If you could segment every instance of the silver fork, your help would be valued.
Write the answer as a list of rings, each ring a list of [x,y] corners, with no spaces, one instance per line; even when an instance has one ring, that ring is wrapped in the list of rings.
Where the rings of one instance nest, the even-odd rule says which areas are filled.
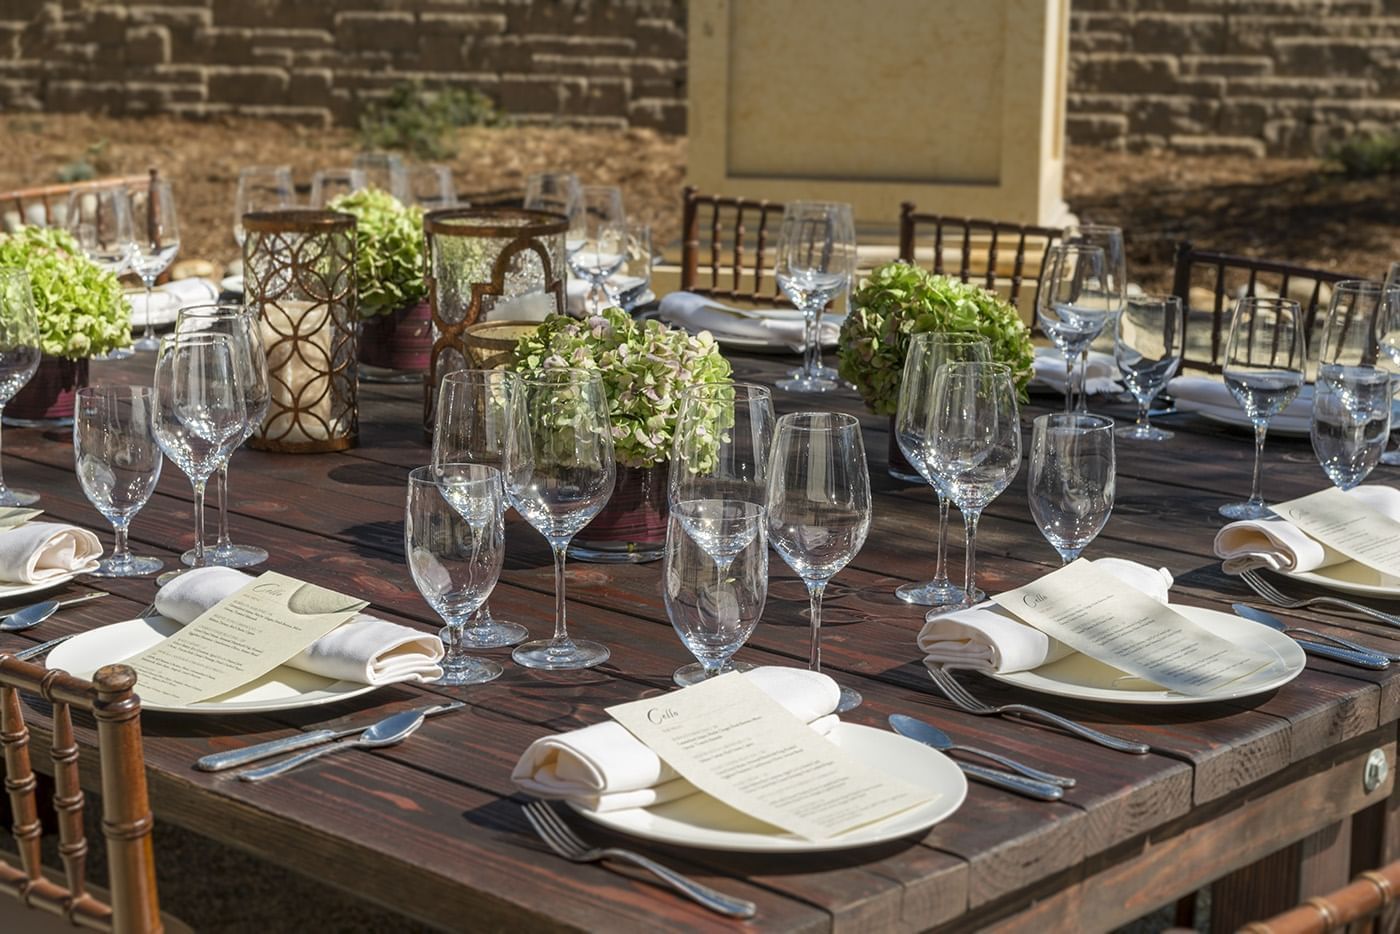
[[[1284,608],[1296,609],[1311,606],[1330,606],[1351,610],[1392,626],[1400,627],[1400,616],[1383,611],[1344,599],[1326,596],[1318,596],[1303,598],[1291,597],[1279,590],[1255,570],[1244,570],[1240,575],[1247,585],[1260,596],[1272,604]]]
[[[955,680],[950,672],[940,666],[929,666],[927,670],[934,683],[947,698],[964,711],[976,715],[999,715],[1014,716],[1055,726],[1081,738],[1116,751],[1140,755],[1150,752],[1150,747],[1145,744],[1119,739],[1040,708],[1021,704],[991,705],[977,699]]]
[[[574,862],[593,862],[609,859],[622,859],[645,869],[680,892],[706,908],[726,916],[745,919],[754,917],[758,908],[754,903],[726,895],[690,879],[640,854],[624,849],[591,847],[580,838],[575,833],[549,805],[542,801],[531,801],[523,807],[526,819],[544,843],[559,856]]]

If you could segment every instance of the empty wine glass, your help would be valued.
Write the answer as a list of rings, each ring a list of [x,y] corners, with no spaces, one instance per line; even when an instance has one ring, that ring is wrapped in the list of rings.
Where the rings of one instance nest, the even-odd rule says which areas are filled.
[[[527,209],[548,211],[564,215],[573,221],[580,216],[582,204],[582,188],[577,177],[571,173],[549,171],[529,175],[526,182],[523,206]],[[571,224],[570,241],[565,247],[569,252],[579,245],[573,241],[573,233]]]
[[[771,454],[768,488],[768,521],[770,542],[787,564],[800,576],[808,590],[810,603],[811,643],[809,667],[814,671],[821,671],[821,611],[823,594],[830,579],[856,556],[867,537],[872,517],[869,475],[859,423],[855,417],[842,413],[802,412],[785,415],[778,420]],[[838,711],[850,710],[861,703],[860,694],[843,686]]]
[[[946,551],[949,501],[939,478],[937,461],[932,457],[931,439],[935,379],[940,367],[953,362],[991,361],[990,343],[974,333],[944,332],[927,332],[911,336],[901,381],[895,420],[896,441],[905,457],[933,489],[937,497],[939,509],[935,572],[932,580],[924,583],[902,585],[896,588],[895,594],[906,603],[929,606],[961,605],[968,600],[964,591],[948,579],[946,568]]]
[[[175,333],[223,333],[231,339],[248,416],[247,428],[234,446],[235,450],[255,432],[262,423],[270,404],[270,388],[266,356],[256,310],[228,302],[185,306],[178,311]],[[269,553],[259,546],[235,544],[230,537],[228,513],[228,484],[229,462],[227,458],[219,467],[217,489],[219,518],[217,543],[205,553],[208,564],[230,567],[248,567],[266,562]],[[192,548],[181,556],[186,566],[193,562],[195,554]]]
[[[606,284],[610,304],[629,310],[647,300],[650,291],[653,257],[650,225],[644,223],[628,221],[625,227],[625,245],[623,262]]]
[[[396,153],[385,151],[365,151],[356,154],[353,163],[353,167],[364,172],[368,187],[392,193],[394,189],[394,178],[404,170],[403,159]]]
[[[1315,384],[1310,434],[1313,450],[1324,472],[1335,486],[1347,491],[1360,484],[1379,462],[1389,433],[1391,418],[1391,389],[1393,377],[1387,370],[1369,366],[1348,366],[1332,365],[1326,379],[1320,377]]]
[[[71,193],[68,200],[65,225],[91,261],[115,275],[123,274],[130,265],[133,248],[133,233],[129,192],[124,185],[107,185],[102,187],[77,189]]]
[[[206,567],[204,540],[204,499],[207,480],[223,464],[247,433],[248,415],[235,348],[228,334],[210,333],[176,334],[162,338],[156,361],[154,384],[154,432],[163,454],[172,460],[190,479],[194,495],[195,543],[192,567]]]
[[[368,187],[365,170],[358,168],[347,167],[323,169],[314,172],[312,179],[309,205],[314,208],[321,209],[336,198]]]
[[[518,376],[510,391],[511,420],[503,456],[506,491],[513,506],[550,542],[555,564],[555,630],[552,639],[529,642],[516,647],[512,657],[525,668],[575,669],[593,667],[607,660],[611,650],[597,642],[570,639],[566,629],[565,562],[568,545],[573,536],[599,513],[612,493],[616,473],[607,395],[600,377],[585,371],[563,370],[537,376]]]
[[[391,173],[391,194],[404,205],[420,205],[425,211],[456,207],[458,202],[451,169],[447,165],[435,164],[419,164],[410,166],[400,166]]]
[[[503,670],[499,663],[467,656],[461,636],[469,620],[485,602],[500,576],[504,555],[504,501],[499,470],[491,466],[467,464],[446,464],[416,468],[409,473],[404,530],[405,555],[413,581],[429,606],[443,619],[448,640],[441,665],[445,674],[435,683],[452,686],[484,683],[499,677]]]
[[[24,269],[16,267],[0,267],[0,417],[6,404],[28,382],[38,367],[42,356],[37,312],[28,275]],[[39,495],[31,491],[8,488],[0,473],[0,506],[27,506],[39,501]]]
[[[1110,273],[1103,248],[1085,243],[1066,243],[1053,245],[1047,250],[1042,281],[1037,293],[1036,312],[1041,329],[1064,355],[1066,370],[1066,412],[1075,410],[1077,394],[1084,390],[1075,381],[1075,370],[1080,357],[1111,322],[1122,303],[1121,283],[1115,285]]]
[[[153,387],[138,386],[92,386],[79,389],[75,403],[73,438],[75,469],[82,490],[90,502],[113,526],[115,541],[112,552],[91,574],[101,577],[131,577],[156,573],[164,566],[159,558],[132,555],[128,542],[129,524],[154,492],[160,473],[163,458],[153,430]]]
[[[1045,414],[1034,419],[1028,482],[1028,496],[1032,514],[1041,532],[1066,564],[1076,559],[1107,523],[1114,504],[1115,482],[1114,422],[1106,417],[1076,413]]]
[[[804,366],[791,377],[777,382],[778,387],[791,392],[810,393],[829,392],[838,386],[822,367],[821,316],[826,306],[849,287],[856,268],[855,229],[850,205],[842,203],[797,201],[787,204],[782,220],[775,271],[777,282],[787,296],[804,315]]]
[[[1125,385],[1138,403],[1138,415],[1135,424],[1116,428],[1116,434],[1128,440],[1159,441],[1171,438],[1173,433],[1150,425],[1149,410],[1152,401],[1162,390],[1179,369],[1184,354],[1184,318],[1180,298],[1169,295],[1137,295],[1126,298],[1123,311],[1116,318],[1114,328],[1114,357]]]
[[[674,683],[683,687],[721,674],[753,667],[732,665],[731,658],[748,639],[762,615],[768,588],[768,553],[765,515],[761,509],[751,509],[746,516],[746,544],[720,564],[705,545],[690,534],[686,523],[673,514],[669,519],[662,573],[663,600],[669,619],[684,645],[698,662],[678,668],[673,675]]]
[[[284,166],[249,166],[240,170],[234,201],[234,238],[241,248],[245,238],[242,222],[243,215],[250,213],[283,209],[295,206],[296,200],[290,167]]]
[[[1114,311],[1115,316],[1122,311],[1127,294],[1126,262],[1123,231],[1120,227],[1100,224],[1069,225],[1063,232],[1064,242],[1086,244],[1103,248],[1105,255],[1105,262],[1110,292],[1117,297],[1118,306]],[[1076,411],[1087,411],[1087,371],[1090,348],[1085,346],[1080,356],[1080,385],[1085,389],[1077,398]]]
[[[514,377],[507,369],[489,370],[461,370],[446,374],[440,384],[432,448],[432,464],[435,468],[446,464],[467,463],[482,464],[502,470],[505,444],[510,424],[509,393]],[[484,602],[473,620],[455,637],[468,647],[482,649],[512,646],[528,637],[528,629],[516,623],[493,619],[488,604]]]
[[[1377,326],[1380,356],[1377,364],[1389,370],[1395,378],[1392,382],[1393,391],[1400,392],[1400,262],[1395,262],[1390,265],[1383,287],[1383,321]],[[1400,465],[1400,447],[1382,453],[1380,463],[1388,465]],[[1392,432],[1400,427],[1395,421],[1392,407]]]
[[[1021,442],[1016,384],[1010,368],[1004,364],[980,362],[946,363],[935,376],[930,455],[947,494],[963,515],[966,533],[965,606],[971,606],[978,592],[976,586],[976,532],[982,510],[1008,486],[1020,468]]]
[[[145,287],[147,313],[141,337],[133,346],[137,351],[155,351],[161,345],[154,332],[153,317],[150,312],[152,291],[157,277],[170,266],[179,250],[180,238],[175,202],[168,182],[154,176],[154,169],[150,182],[131,192],[131,209],[134,235],[131,268],[142,280]]]
[[[568,251],[568,263],[572,273],[590,282],[590,289],[585,299],[585,310],[590,314],[596,314],[608,306],[609,297],[604,284],[623,264],[625,257],[626,222],[620,189],[607,186],[584,186],[581,190],[576,244]]]
[[[1297,302],[1286,298],[1248,296],[1239,300],[1232,317],[1223,370],[1224,382],[1255,428],[1255,454],[1251,494],[1248,501],[1220,506],[1219,513],[1232,520],[1265,518],[1270,513],[1262,498],[1262,455],[1269,422],[1295,399],[1303,384],[1306,367],[1306,347],[1301,308]]]

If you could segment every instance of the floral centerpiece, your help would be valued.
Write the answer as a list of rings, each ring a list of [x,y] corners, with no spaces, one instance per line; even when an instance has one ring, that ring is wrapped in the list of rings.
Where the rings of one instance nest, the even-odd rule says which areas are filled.
[[[683,388],[694,384],[728,380],[731,367],[708,332],[693,335],[655,321],[636,322],[622,309],[612,308],[583,321],[564,315],[550,315],[537,330],[519,340],[512,369],[526,376],[561,370],[585,370],[599,373],[608,398],[618,477],[609,505],[576,537],[573,552],[583,559],[639,561],[659,559],[664,545],[667,495],[666,474]]]

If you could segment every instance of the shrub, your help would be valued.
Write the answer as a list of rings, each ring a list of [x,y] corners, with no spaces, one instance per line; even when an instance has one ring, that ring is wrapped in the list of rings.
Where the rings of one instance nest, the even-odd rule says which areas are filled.
[[[1332,147],[1328,153],[1328,160],[1348,176],[1361,178],[1400,173],[1400,133],[1355,135]]]
[[[441,159],[453,155],[452,130],[465,126],[495,126],[505,123],[504,116],[489,97],[475,90],[451,87],[427,89],[417,82],[396,85],[385,98],[370,103],[360,118],[360,145],[369,150],[401,150],[423,159]]]

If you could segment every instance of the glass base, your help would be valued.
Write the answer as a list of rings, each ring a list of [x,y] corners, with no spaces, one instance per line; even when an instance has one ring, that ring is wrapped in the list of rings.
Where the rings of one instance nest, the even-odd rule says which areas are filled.
[[[887,468],[887,473],[894,479],[904,482],[918,484],[926,484],[928,481],[916,472],[912,471],[905,471],[890,464]]]
[[[476,624],[470,624],[463,629],[460,636],[461,645],[471,649],[490,649],[510,647],[518,644],[528,638],[529,632],[524,626],[515,623],[487,618]],[[449,630],[445,626],[439,633],[445,644],[450,644]]]
[[[206,565],[238,568],[254,566],[266,562],[269,556],[266,550],[258,547],[232,544],[205,549]],[[191,549],[181,554],[181,562],[187,566],[193,566],[195,551]]]
[[[789,392],[807,394],[815,394],[831,392],[839,388],[835,380],[820,378],[799,377],[780,380],[775,384],[778,389]]]
[[[71,427],[75,421],[72,416],[45,418],[25,418],[5,416],[0,421],[7,427],[50,429]]]
[[[1145,426],[1134,424],[1116,427],[1114,430],[1115,437],[1126,440],[1137,441],[1162,441],[1175,437],[1172,432],[1149,425]]]
[[[502,666],[493,661],[466,657],[463,664],[457,667],[445,668],[443,676],[431,683],[446,686],[461,686],[485,683],[500,677],[503,672]]]
[[[110,557],[101,560],[96,570],[87,573],[95,577],[137,577],[149,575],[161,571],[165,563],[159,558],[129,555],[122,559]]]
[[[143,337],[133,343],[132,348],[138,352],[144,352],[155,351],[159,349],[160,343],[159,338],[155,336]]]
[[[682,666],[676,669],[673,675],[673,681],[677,686],[684,687],[699,683],[708,679],[704,666],[697,662]],[[754,665],[741,662],[735,662],[731,660],[726,662],[722,667],[715,672],[715,676],[735,672],[745,672],[755,669]]]
[[[962,605],[965,599],[964,590],[946,580],[940,581],[931,581],[920,584],[904,584],[895,589],[896,596],[905,603],[933,607],[952,605]]]
[[[595,547],[575,540],[568,545],[567,558],[593,563],[633,564],[659,561],[664,555],[664,543],[652,544],[633,543],[611,547]]]
[[[103,355],[91,358],[96,361],[116,361],[129,358],[134,355],[132,349],[128,347],[117,348]]]
[[[860,706],[863,702],[862,696],[857,692],[850,688],[845,686],[840,686],[840,699],[836,709],[836,713],[844,713]]]
[[[599,643],[582,640],[577,641],[566,639],[556,641],[551,639],[529,642],[515,648],[511,656],[517,664],[527,668],[549,670],[573,670],[590,668],[609,660],[611,650]]]
[[[1218,510],[1219,514],[1232,520],[1261,519],[1273,515],[1272,510],[1265,504],[1247,501],[1222,505]]]
[[[188,572],[189,569],[181,569],[168,571],[159,575],[156,580],[157,586],[164,586],[176,578]]]
[[[0,506],[28,506],[38,502],[40,498],[38,494],[32,491],[10,488],[0,488]]]
[[[1380,459],[1380,463],[1386,465],[1395,466],[1400,465],[1400,448],[1394,450],[1390,450],[1383,453]]]

